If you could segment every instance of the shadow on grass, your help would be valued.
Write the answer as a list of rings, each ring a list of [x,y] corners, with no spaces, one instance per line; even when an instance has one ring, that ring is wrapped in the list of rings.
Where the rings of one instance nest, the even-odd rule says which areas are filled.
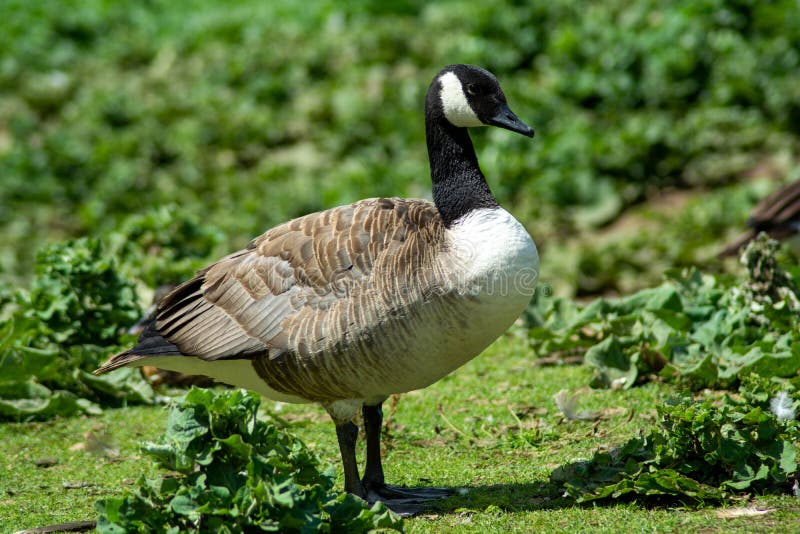
[[[468,491],[463,495],[457,494],[445,500],[431,505],[427,513],[442,514],[456,513],[465,510],[484,511],[494,506],[500,511],[528,511],[563,508],[575,506],[580,506],[574,499],[562,497],[563,490],[553,483],[544,481],[533,481],[529,482],[464,487]]]
[[[673,495],[653,495],[645,496],[629,494],[614,498],[594,500],[587,502],[578,502],[573,498],[564,495],[564,486],[558,482],[540,480],[528,482],[463,487],[467,492],[462,495],[458,493],[444,500],[433,503],[423,514],[451,514],[465,511],[484,512],[516,512],[572,508],[616,506],[621,503],[637,502],[643,507],[649,509],[674,508],[676,506],[692,508],[702,506],[702,501],[681,498]],[[710,500],[705,504],[713,504]]]
[[[613,507],[623,503],[636,502],[646,509],[667,509],[675,506],[693,508],[701,505],[697,502],[666,495],[639,496],[631,494],[618,497],[579,503],[573,498],[564,496],[564,489],[562,485],[543,481],[525,483],[515,483],[480,486],[467,486],[465,495],[457,494],[445,500],[434,503],[420,515],[431,514],[436,515],[455,514],[466,512],[500,513],[594,507]]]

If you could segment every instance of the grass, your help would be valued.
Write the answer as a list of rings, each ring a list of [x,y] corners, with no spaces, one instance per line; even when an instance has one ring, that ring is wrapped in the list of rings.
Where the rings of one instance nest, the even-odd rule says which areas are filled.
[[[120,493],[139,476],[156,474],[155,466],[148,460],[142,460],[137,446],[141,440],[155,438],[164,429],[165,407],[133,407],[117,410],[108,410],[98,417],[61,418],[42,423],[9,423],[0,425],[0,443],[4,454],[0,463],[0,533],[49,524],[94,518],[93,502],[102,496]],[[80,486],[83,482],[91,486],[66,488],[65,485]]]
[[[654,423],[654,406],[675,391],[670,385],[651,383],[626,391],[586,390],[580,395],[579,408],[601,412],[598,421],[570,421],[563,418],[552,397],[561,389],[579,391],[589,380],[590,370],[581,366],[536,367],[525,338],[512,333],[500,339],[480,357],[428,389],[400,396],[394,411],[391,400],[384,405],[389,427],[384,439],[386,476],[390,482],[408,485],[437,485],[464,488],[468,491],[443,503],[440,509],[406,522],[409,532],[545,532],[582,531],[613,532],[623,529],[630,532],[702,531],[707,532],[797,531],[800,527],[800,501],[793,497],[758,497],[733,507],[690,509],[671,503],[655,505],[624,501],[609,504],[580,506],[553,493],[548,476],[557,465],[588,456],[598,448],[610,448]],[[99,497],[121,493],[137,477],[156,473],[151,461],[140,458],[138,442],[157,438],[164,428],[166,411],[163,407],[134,407],[105,411],[101,416],[60,419],[44,423],[0,424],[0,450],[5,450],[0,477],[0,532],[95,517],[92,503]],[[340,464],[333,426],[321,409],[313,406],[295,406],[265,401],[265,416],[286,424],[315,450],[325,463]],[[734,509],[753,507],[737,518]],[[63,485],[79,486],[83,481],[91,485],[68,489]],[[768,513],[753,516],[753,511],[767,509]],[[36,466],[44,460],[52,466]]]

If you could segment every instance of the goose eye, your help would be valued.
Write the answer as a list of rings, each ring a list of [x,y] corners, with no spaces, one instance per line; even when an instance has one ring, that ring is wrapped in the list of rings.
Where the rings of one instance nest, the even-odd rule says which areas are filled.
[[[466,90],[469,95],[474,96],[478,95],[480,93],[479,89],[476,84],[470,83],[469,82],[466,86]]]

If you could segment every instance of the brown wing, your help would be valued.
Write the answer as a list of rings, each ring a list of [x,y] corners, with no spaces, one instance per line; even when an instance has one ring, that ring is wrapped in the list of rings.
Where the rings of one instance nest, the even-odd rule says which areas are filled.
[[[756,231],[766,231],[788,225],[793,222],[800,222],[800,179],[774,192],[757,204],[753,210],[747,224]]]
[[[720,253],[721,256],[730,256],[735,255],[761,232],[766,232],[775,239],[785,239],[800,231],[800,179],[777,190],[759,202],[753,209],[747,223],[750,230],[739,236],[725,247]]]
[[[101,373],[150,355],[186,355],[208,360],[270,356],[274,359],[288,349],[302,356],[309,345],[336,330],[339,335],[347,325],[338,327],[328,311],[331,307],[352,309],[348,316],[361,312],[358,300],[365,287],[389,283],[383,276],[379,282],[372,274],[389,269],[395,281],[412,276],[430,256],[427,245],[444,230],[435,206],[428,201],[392,198],[367,200],[298,218],[268,231],[253,241],[246,249],[230,255],[198,273],[196,277],[178,287],[160,303],[155,322],[142,334],[136,347],[114,358],[101,368]]]

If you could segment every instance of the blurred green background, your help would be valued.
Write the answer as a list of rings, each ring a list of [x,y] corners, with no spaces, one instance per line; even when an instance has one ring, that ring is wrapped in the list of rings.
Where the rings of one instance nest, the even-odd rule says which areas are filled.
[[[498,130],[473,132],[480,161],[499,200],[527,225],[543,251],[542,279],[566,297],[623,293],[658,282],[665,267],[697,264],[720,270],[716,255],[723,243],[741,229],[754,202],[779,184],[797,178],[800,131],[800,8],[795,0],[609,1],[591,4],[564,0],[476,2],[264,1],[3,1],[0,8],[0,276],[8,284],[27,284],[39,246],[88,234],[116,243],[114,250],[137,248],[123,260],[147,286],[179,279],[214,257],[241,247],[252,237],[289,218],[363,198],[382,195],[430,197],[423,123],[423,97],[432,76],[444,65],[457,62],[480,64],[497,74],[515,111],[538,132],[533,142]]]

